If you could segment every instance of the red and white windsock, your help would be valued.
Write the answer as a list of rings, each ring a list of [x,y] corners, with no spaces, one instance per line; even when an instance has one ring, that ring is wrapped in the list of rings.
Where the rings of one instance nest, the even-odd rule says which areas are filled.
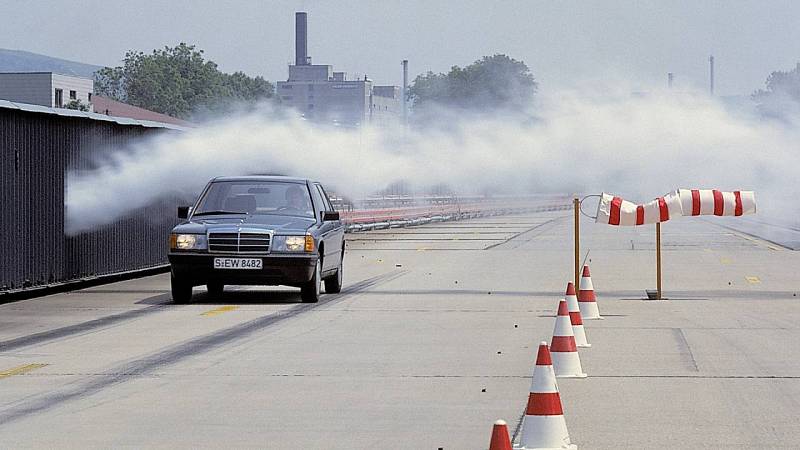
[[[592,347],[588,342],[585,331],[574,285],[572,282],[568,282],[565,295],[565,298],[567,302],[570,319],[577,347]]]
[[[635,204],[620,197],[605,193],[602,193],[596,217],[596,223],[602,223],[610,225],[630,226],[659,223],[667,221],[674,217],[682,216],[681,202],[677,190],[645,204]]]
[[[754,214],[756,211],[756,205],[753,191],[724,191],[704,189],[680,189],[679,193],[684,216],[713,215],[720,216],[739,216],[749,214]]]
[[[541,342],[539,348],[523,424],[521,429],[519,445],[514,449],[578,449],[575,445],[571,444],[564,416],[558,388],[551,359],[546,342]]]
[[[755,195],[753,191],[723,191],[711,189],[680,189],[645,204],[635,204],[620,197],[602,192],[596,217],[596,222],[610,225],[625,226],[632,226],[663,222],[679,216],[694,216],[705,215],[728,216],[738,216],[756,213]]]
[[[572,328],[567,305],[566,300],[561,299],[559,303],[553,335],[550,348],[552,357],[554,370],[557,377],[582,378],[588,375],[583,373]]]
[[[593,320],[602,318],[599,311],[588,265],[584,265],[578,293],[578,303],[582,319]]]

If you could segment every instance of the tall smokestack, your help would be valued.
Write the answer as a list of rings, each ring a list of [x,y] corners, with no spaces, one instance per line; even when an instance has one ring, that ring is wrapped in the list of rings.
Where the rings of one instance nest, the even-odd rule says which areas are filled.
[[[295,27],[296,35],[296,56],[295,65],[308,65],[307,36],[307,12],[296,12],[296,19]]]
[[[710,95],[714,96],[714,85],[715,81],[714,76],[715,78],[714,69],[714,56],[710,54],[709,58],[710,80]]]

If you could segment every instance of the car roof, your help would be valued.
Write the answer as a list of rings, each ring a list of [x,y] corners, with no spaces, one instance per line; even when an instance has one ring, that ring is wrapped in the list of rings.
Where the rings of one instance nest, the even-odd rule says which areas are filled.
[[[299,183],[314,182],[310,180],[302,178],[285,176],[261,175],[249,175],[245,176],[226,176],[216,177],[211,180],[212,182],[219,181],[269,181],[276,182]]]

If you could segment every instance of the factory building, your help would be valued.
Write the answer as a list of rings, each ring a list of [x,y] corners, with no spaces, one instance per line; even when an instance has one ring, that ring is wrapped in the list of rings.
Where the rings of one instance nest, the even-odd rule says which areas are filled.
[[[19,73],[0,73],[0,99],[15,102],[38,105],[50,108],[62,108],[73,101],[78,101],[82,104],[88,106],[92,104],[93,86],[93,79],[63,75],[51,72],[21,72]]]
[[[277,82],[277,95],[282,105],[295,109],[307,119],[344,126],[359,126],[364,124],[385,125],[399,122],[401,114],[401,99],[399,86],[378,86],[366,77],[349,80],[344,72],[334,72],[331,65],[312,64],[307,51],[307,14],[299,11],[296,15],[295,29],[296,33],[295,64],[289,66],[289,80]]]

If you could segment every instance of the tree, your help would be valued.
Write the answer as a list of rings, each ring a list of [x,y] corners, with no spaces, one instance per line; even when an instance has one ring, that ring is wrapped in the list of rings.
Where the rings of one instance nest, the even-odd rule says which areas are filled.
[[[80,101],[81,100],[73,99],[75,100],[71,100],[63,107],[66,109],[83,111],[84,112],[88,112],[90,111],[89,106]]]
[[[449,72],[436,74],[432,72],[417,76],[409,89],[409,98],[413,103],[415,111],[434,104],[453,108],[484,111],[502,109],[521,111],[528,107],[536,92],[537,84],[532,73],[525,63],[501,54],[486,56],[463,68],[454,65]]]
[[[782,71],[773,71],[768,77],[765,83],[767,89],[761,89],[755,92],[752,96],[753,100],[758,104],[759,111],[765,116],[775,118],[785,118],[792,114],[796,114],[800,113],[800,62],[794,69],[786,72]]]
[[[95,74],[95,89],[97,93],[126,103],[181,118],[187,118],[196,110],[206,110],[214,112],[225,112],[238,102],[252,103],[272,97],[274,90],[273,85],[261,77],[252,78],[241,72],[227,74],[219,71],[216,63],[204,59],[202,50],[197,50],[195,46],[182,43],[175,47],[155,50],[149,55],[135,51],[127,51],[122,66],[102,69]]]
[[[252,78],[240,71],[230,74],[223,74],[224,84],[230,91],[232,96],[243,101],[251,101],[272,96],[274,92],[274,88],[272,84],[260,76]]]
[[[101,95],[120,101],[125,102],[127,98],[124,86],[124,74],[122,66],[113,68],[106,67],[95,72],[94,77],[94,90],[96,94]]]

